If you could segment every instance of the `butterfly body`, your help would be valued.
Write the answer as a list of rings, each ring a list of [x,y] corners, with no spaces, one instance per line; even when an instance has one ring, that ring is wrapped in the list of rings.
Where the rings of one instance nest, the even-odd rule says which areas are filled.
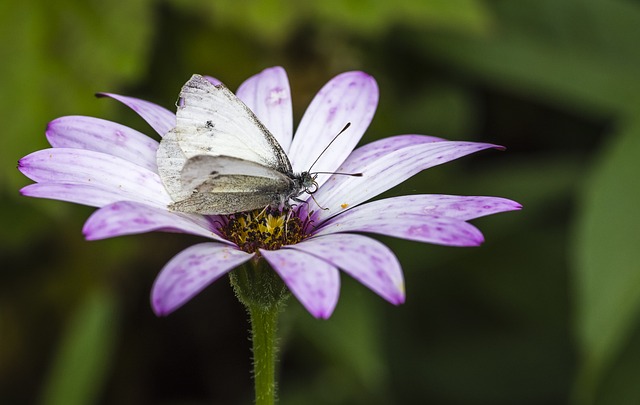
[[[164,136],[157,153],[158,170],[162,180],[173,201],[169,208],[176,211],[208,215],[229,214],[272,206],[289,205],[290,200],[303,201],[297,198],[304,192],[314,191],[315,177],[307,172],[294,173],[287,155],[274,137],[247,106],[223,85],[214,85],[200,75],[193,75],[181,90],[176,117],[176,127]]]

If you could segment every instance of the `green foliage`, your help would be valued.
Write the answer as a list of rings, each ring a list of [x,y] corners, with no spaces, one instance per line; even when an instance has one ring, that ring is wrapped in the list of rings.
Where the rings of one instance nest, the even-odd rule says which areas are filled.
[[[487,30],[490,22],[487,10],[480,0],[429,0],[425,1],[405,0],[397,0],[393,2],[382,0],[335,0],[302,2],[294,0],[245,0],[241,1],[223,0],[212,2],[204,2],[197,0],[170,0],[178,7],[187,11],[203,13],[216,25],[238,32],[242,36],[256,35],[256,40],[271,44],[280,44],[285,42],[301,28],[309,25],[323,29],[337,29],[344,33],[371,36],[383,34],[390,28],[400,23],[422,28],[434,27],[465,32],[481,32]]]
[[[416,38],[415,45],[429,55],[454,68],[476,76],[485,82],[570,110],[578,110],[606,115],[634,109],[640,93],[640,83],[637,79],[637,67],[640,63],[640,50],[637,46],[640,9],[629,1],[581,1],[575,0],[553,1],[524,0],[517,1],[495,1],[496,25],[490,36],[455,37],[426,35]]]
[[[308,316],[298,303],[292,303],[285,313],[285,347],[289,347],[289,354],[308,364],[313,364],[319,361],[326,362],[326,367],[315,370],[305,377],[293,376],[295,383],[291,387],[282,385],[281,405],[302,403],[309,397],[316,398],[317,403],[328,404],[382,404],[389,403],[392,397],[388,391],[389,376],[382,351],[383,347],[382,334],[371,332],[384,328],[384,322],[378,315],[384,307],[379,298],[371,296],[364,288],[348,277],[342,277],[341,303],[329,320],[319,321]],[[298,336],[299,342],[288,341],[287,336]],[[337,387],[329,391],[327,387]]]
[[[622,347],[628,344],[633,329],[637,326],[640,313],[640,255],[637,233],[640,228],[640,215],[633,214],[640,205],[640,190],[637,186],[637,178],[640,171],[640,122],[635,121],[622,128],[612,145],[608,145],[594,169],[583,199],[581,215],[577,224],[575,256],[577,317],[577,336],[581,345],[583,365],[578,395],[592,396],[604,371],[617,356]],[[640,367],[627,365],[635,374],[640,371]]]
[[[62,115],[80,114],[95,115],[105,104],[87,102],[95,92],[115,89],[140,77],[145,68],[144,63],[147,56],[151,32],[149,0],[85,1],[65,0],[53,3],[42,0],[30,1],[6,1],[0,5],[0,80],[3,95],[0,99],[3,128],[0,160],[14,165],[18,158],[33,150],[47,146],[43,134],[47,121]],[[5,170],[0,175],[0,184],[4,188],[8,181],[13,189],[23,182],[15,170]]]
[[[52,367],[42,397],[41,405],[79,405],[96,403],[101,394],[113,360],[118,334],[117,309],[117,302],[113,296],[103,291],[91,291],[80,305],[65,333]]]

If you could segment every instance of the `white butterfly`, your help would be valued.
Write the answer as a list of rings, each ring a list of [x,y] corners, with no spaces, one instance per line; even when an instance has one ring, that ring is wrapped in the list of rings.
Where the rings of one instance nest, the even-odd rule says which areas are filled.
[[[176,211],[209,215],[218,214],[229,214],[272,206],[288,205],[290,199],[302,201],[296,197],[305,192],[311,194],[317,187],[315,180],[317,174],[311,175],[308,171],[297,174],[293,172],[291,164],[286,154],[275,138],[244,103],[222,84],[214,85],[200,75],[194,75],[183,87],[177,104],[176,125],[161,141],[157,154],[157,163],[160,177],[173,201],[169,208]]]

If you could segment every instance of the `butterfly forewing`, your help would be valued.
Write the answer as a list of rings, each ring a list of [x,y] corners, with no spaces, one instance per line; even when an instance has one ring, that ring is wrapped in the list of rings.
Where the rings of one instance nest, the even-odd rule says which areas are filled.
[[[207,155],[228,156],[257,163],[284,173],[292,173],[291,165],[285,153],[276,140],[245,104],[223,85],[214,85],[200,75],[193,75],[191,79],[184,85],[180,94],[181,101],[178,107],[177,116],[176,135],[181,148],[186,156]]]

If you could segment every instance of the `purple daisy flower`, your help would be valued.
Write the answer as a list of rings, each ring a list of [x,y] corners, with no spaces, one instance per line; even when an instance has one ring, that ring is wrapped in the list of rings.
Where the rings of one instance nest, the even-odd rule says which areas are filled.
[[[158,142],[135,130],[116,123],[92,117],[68,116],[56,119],[48,125],[46,135],[52,148],[35,152],[19,160],[19,170],[35,182],[21,189],[22,195],[61,200],[98,207],[85,224],[83,231],[87,239],[94,240],[152,231],[182,232],[202,236],[211,240],[185,249],[166,264],[155,281],[151,296],[152,307],[157,315],[170,314],[214,281],[243,263],[264,259],[280,277],[291,292],[314,317],[329,318],[337,303],[340,287],[339,268],[393,304],[404,303],[405,297],[402,269],[394,254],[385,245],[360,233],[377,233],[416,241],[453,246],[476,246],[484,242],[481,232],[467,221],[483,216],[522,208],[515,201],[494,197],[435,195],[409,195],[363,203],[423,170],[484,149],[502,147],[486,143],[456,142],[423,135],[399,135],[372,142],[354,150],[371,121],[378,103],[378,89],[374,78],[362,72],[349,72],[338,75],[326,84],[315,97],[305,113],[293,138],[292,106],[289,83],[284,69],[274,66],[246,80],[238,89],[237,95],[273,135],[286,153],[295,172],[306,171],[348,121],[352,125],[320,158],[313,168],[323,172],[362,173],[362,177],[320,174],[316,179],[318,187],[313,200],[293,207],[273,208],[227,215],[203,215],[176,211],[168,207],[174,203],[159,173],[156,157]],[[176,115],[163,107],[138,99],[111,94],[102,94],[120,101],[136,111],[162,137],[176,126]]]

